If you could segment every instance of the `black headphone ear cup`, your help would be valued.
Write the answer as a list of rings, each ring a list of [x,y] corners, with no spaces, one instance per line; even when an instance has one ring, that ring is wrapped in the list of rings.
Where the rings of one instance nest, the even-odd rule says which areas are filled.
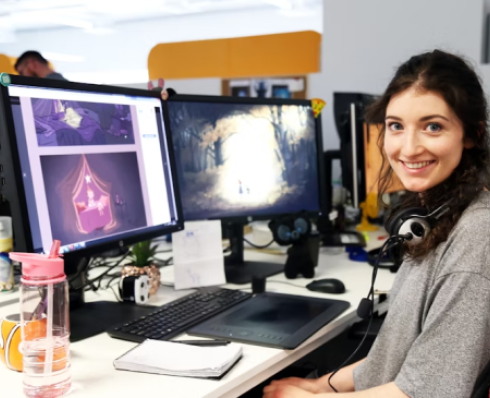
[[[387,231],[390,236],[397,235],[397,231],[398,231],[403,221],[403,216],[406,212],[406,209],[400,209],[393,214],[393,215],[388,218],[388,222],[386,226],[385,227]]]
[[[401,224],[403,223],[403,219],[399,217],[397,217],[392,219],[391,219],[388,225],[387,230],[387,231],[391,237],[392,236],[399,234],[397,232],[400,228]]]
[[[406,241],[408,245],[415,245],[419,243],[425,239],[429,233],[431,229],[431,227],[427,219],[419,217],[414,215],[415,216],[408,217],[401,225],[398,233],[402,235],[409,233],[412,234],[412,238]]]
[[[386,228],[390,236],[396,235],[400,234],[400,230],[404,222],[409,218],[413,216],[424,216],[427,214],[427,210],[423,208],[413,207],[412,208],[400,209],[394,213],[394,215],[389,218],[389,222]]]

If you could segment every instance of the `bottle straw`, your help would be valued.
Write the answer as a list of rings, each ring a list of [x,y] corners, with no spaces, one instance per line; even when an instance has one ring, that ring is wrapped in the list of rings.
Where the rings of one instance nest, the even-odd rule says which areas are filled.
[[[47,343],[44,367],[44,374],[51,374],[52,370],[53,354],[54,343],[53,338],[53,304],[54,294],[53,290],[54,286],[50,282],[47,286],[48,291],[47,298],[47,326],[46,343]],[[60,240],[54,240],[48,258],[55,258],[59,257]]]
[[[58,240],[53,240],[52,246],[49,254],[48,258],[58,258],[59,256],[59,251],[61,244],[62,243]]]
[[[47,331],[46,338],[47,348],[45,357],[44,370],[45,375],[51,374],[52,370],[53,352],[53,324],[53,284],[51,283],[47,285],[48,292],[47,299]]]

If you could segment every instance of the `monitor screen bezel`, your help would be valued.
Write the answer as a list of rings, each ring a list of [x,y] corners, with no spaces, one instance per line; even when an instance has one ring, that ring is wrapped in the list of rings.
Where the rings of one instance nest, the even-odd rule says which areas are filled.
[[[243,104],[286,105],[293,105],[312,106],[311,100],[274,98],[245,97],[223,96],[193,95],[177,94],[169,97],[168,102],[193,102],[216,103]],[[326,211],[326,203],[325,178],[323,158],[323,142],[321,116],[320,114],[315,120],[315,131],[317,150],[317,169],[319,204],[319,211],[306,211],[309,217],[314,218],[324,214]],[[256,220],[268,220],[288,215],[291,213],[268,213],[259,215],[248,215],[216,217],[209,219],[219,219],[225,222],[235,222],[244,224]],[[183,221],[196,221],[200,219],[186,219]],[[167,118],[170,123],[170,118],[167,113]],[[166,110],[168,113],[168,106]]]
[[[131,245],[138,242],[152,239],[184,229],[183,213],[178,182],[170,125],[165,101],[161,100],[160,92],[113,86],[78,83],[51,79],[43,79],[10,75],[11,81],[9,85],[0,85],[0,94],[1,98],[0,105],[4,109],[0,110],[5,116],[5,124],[10,145],[11,154],[13,161],[13,169],[22,219],[22,226],[26,245],[25,249],[28,253],[34,251],[24,186],[22,179],[21,166],[12,108],[8,87],[11,84],[14,85],[82,91],[87,92],[154,98],[160,100],[162,107],[162,114],[164,131],[168,152],[177,219],[175,225],[167,225],[153,226],[135,231],[131,236],[117,237],[117,234],[112,240],[98,243],[93,241],[89,246],[68,252],[64,255],[82,257],[100,253],[120,247]],[[120,234],[126,234],[133,231],[125,231]],[[166,144],[162,142],[162,150]],[[111,238],[110,236],[103,239]]]

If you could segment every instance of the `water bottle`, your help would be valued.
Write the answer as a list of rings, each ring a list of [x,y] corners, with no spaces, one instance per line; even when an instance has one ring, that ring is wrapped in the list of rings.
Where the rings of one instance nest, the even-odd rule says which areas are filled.
[[[49,255],[22,253],[10,253],[11,259],[22,263],[21,294],[21,326],[22,338],[21,349],[23,357],[24,392],[27,397],[38,398],[56,398],[69,392],[71,385],[71,379],[69,345],[69,294],[63,259],[58,256],[60,241],[55,241]]]

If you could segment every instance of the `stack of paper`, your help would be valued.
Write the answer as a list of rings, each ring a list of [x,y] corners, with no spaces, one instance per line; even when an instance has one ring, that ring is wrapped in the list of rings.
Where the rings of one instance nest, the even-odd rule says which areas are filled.
[[[230,369],[238,360],[242,354],[242,346],[235,344],[229,344],[225,346],[209,347],[201,347],[166,341],[152,340],[147,340],[114,361],[114,365],[116,369],[129,371],[191,377],[212,378],[220,377]]]

